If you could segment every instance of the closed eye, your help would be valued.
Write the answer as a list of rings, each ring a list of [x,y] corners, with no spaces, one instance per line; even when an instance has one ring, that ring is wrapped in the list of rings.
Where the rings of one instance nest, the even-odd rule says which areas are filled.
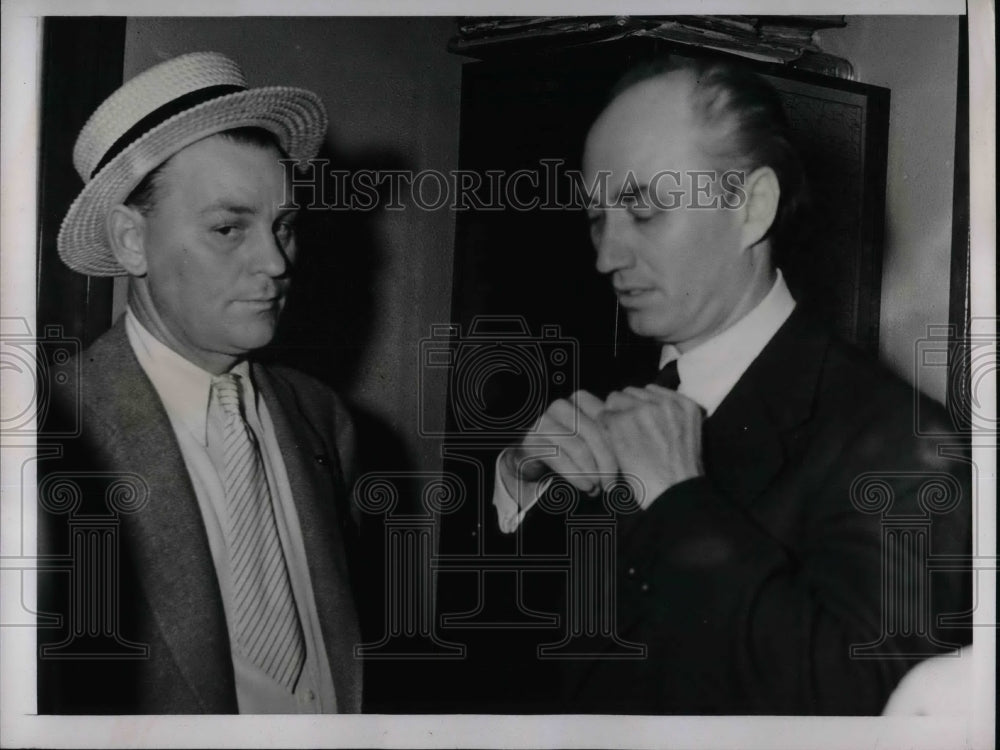
[[[643,223],[648,221],[653,218],[654,214],[653,210],[649,208],[642,208],[634,207],[629,210],[631,218],[637,223]]]

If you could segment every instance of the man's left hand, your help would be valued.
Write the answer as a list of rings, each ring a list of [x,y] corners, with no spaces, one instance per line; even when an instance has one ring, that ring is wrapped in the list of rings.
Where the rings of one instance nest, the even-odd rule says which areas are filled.
[[[631,387],[611,393],[605,401],[605,409],[600,416],[600,422],[608,433],[622,474],[631,487],[637,501],[644,510],[662,493],[676,484],[703,474],[701,455],[703,411],[694,401],[674,391],[655,385],[649,385],[644,388]]]

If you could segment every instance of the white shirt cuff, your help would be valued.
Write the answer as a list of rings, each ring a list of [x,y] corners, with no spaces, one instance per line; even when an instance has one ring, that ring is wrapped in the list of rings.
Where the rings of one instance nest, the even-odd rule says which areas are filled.
[[[552,477],[548,477],[539,482],[517,482],[518,491],[522,494],[521,498],[516,498],[511,495],[501,478],[500,467],[501,452],[497,459],[495,467],[495,483],[493,497],[493,505],[497,508],[498,524],[502,532],[507,534],[515,532],[528,511],[533,506],[549,487],[553,481]]]

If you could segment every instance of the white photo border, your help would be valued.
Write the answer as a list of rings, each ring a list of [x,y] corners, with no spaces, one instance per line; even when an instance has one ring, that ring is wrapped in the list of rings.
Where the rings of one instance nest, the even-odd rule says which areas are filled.
[[[975,699],[971,719],[939,717],[890,718],[750,717],[450,716],[153,716],[75,717],[35,715],[35,628],[12,626],[0,630],[0,737],[4,746],[21,747],[469,747],[798,748],[809,746],[836,748],[897,747],[926,748],[993,747],[995,739],[995,634],[990,628],[976,628]],[[374,6],[351,0],[212,0],[149,0],[4,0],[2,12],[2,121],[0,273],[3,318],[35,319],[36,199],[42,15],[467,15],[471,12],[502,14],[606,14],[607,2],[546,2],[515,0],[474,8],[458,0],[419,2],[392,0]],[[971,317],[996,317],[995,74],[994,5],[988,0],[968,2],[970,46]],[[5,441],[0,456],[2,507],[0,570],[7,585],[16,561],[34,554],[34,519],[30,511],[34,498],[33,477],[26,473],[21,488],[22,465],[35,449],[31,443]],[[976,546],[982,557],[996,559],[996,440],[974,437],[973,457],[980,471]],[[794,9],[819,14],[964,14],[964,2],[829,0]],[[747,13],[751,9],[737,0],[683,0],[670,4],[670,13]],[[32,611],[35,582],[30,572],[21,572],[24,586],[0,586],[0,611],[24,607]],[[995,622],[996,570],[980,570],[977,623]],[[616,2],[614,14],[663,14],[663,2]],[[789,4],[780,0],[752,3],[753,12],[781,13]],[[16,402],[32,395],[16,391],[17,379],[1,397]],[[979,392],[996,395],[996,382],[986,384]],[[987,412],[995,417],[995,401]]]

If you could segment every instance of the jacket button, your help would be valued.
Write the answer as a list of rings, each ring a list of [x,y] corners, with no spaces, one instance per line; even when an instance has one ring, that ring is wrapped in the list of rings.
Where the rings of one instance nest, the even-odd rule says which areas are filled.
[[[642,583],[640,587],[641,591],[645,593],[649,591],[650,587],[648,583]]]
[[[627,575],[630,577],[634,577],[636,573],[636,571],[634,567],[629,567],[627,571]]]

